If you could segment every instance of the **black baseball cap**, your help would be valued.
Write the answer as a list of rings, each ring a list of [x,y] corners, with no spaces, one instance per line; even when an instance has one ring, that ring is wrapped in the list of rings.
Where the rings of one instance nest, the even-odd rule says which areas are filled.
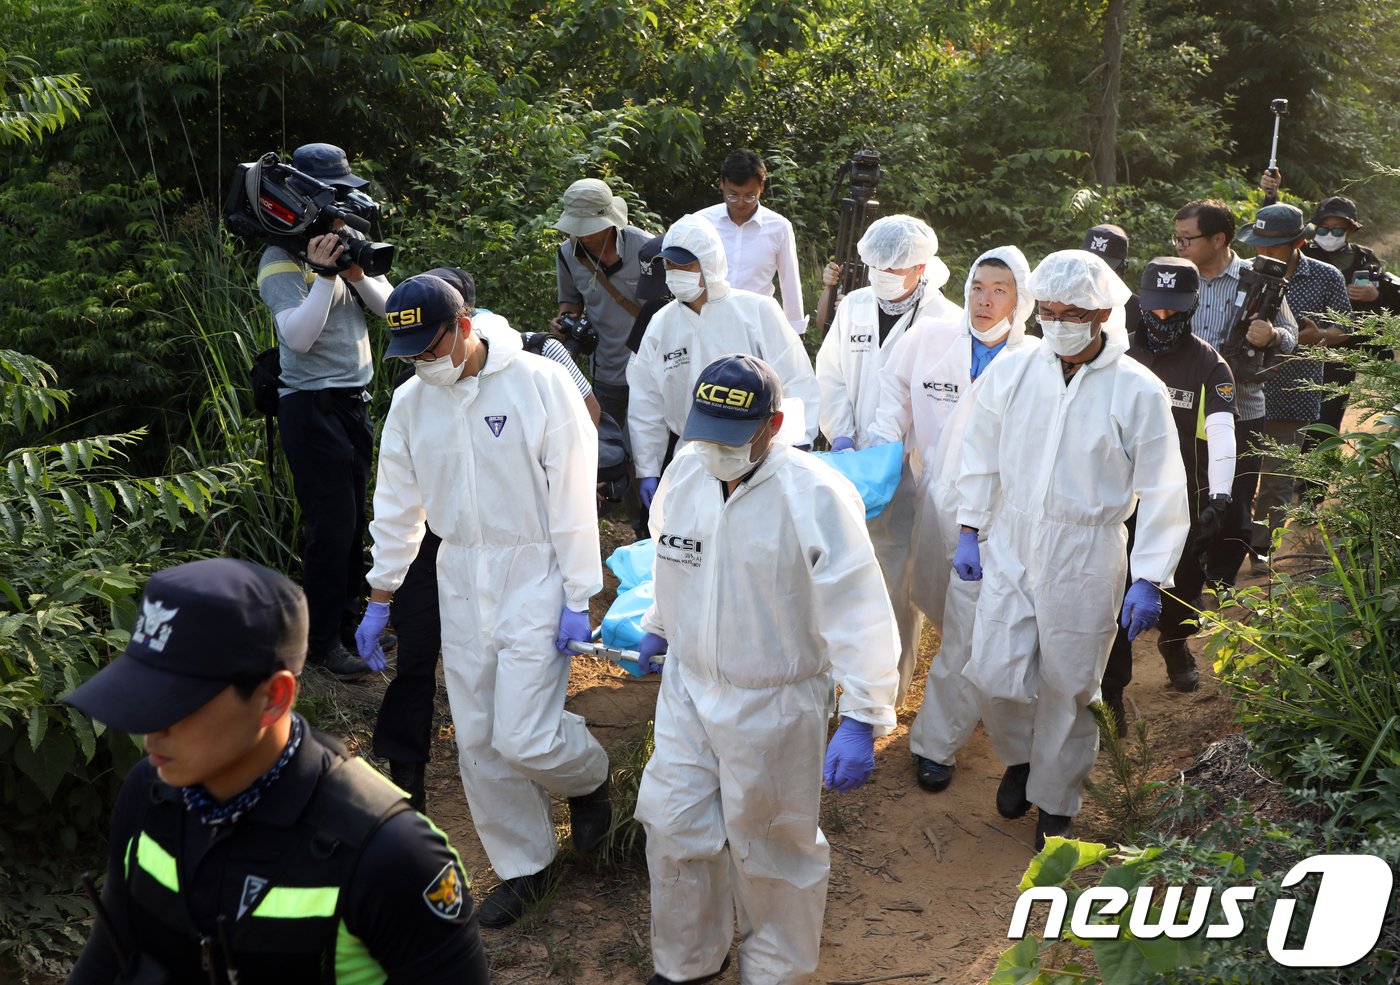
[[[473,276],[462,268],[456,267],[435,267],[423,273],[438,277],[445,281],[458,292],[469,311],[475,310],[476,290]]]
[[[1188,259],[1174,256],[1156,257],[1147,264],[1142,277],[1139,296],[1141,308],[1145,310],[1156,310],[1191,311],[1197,306],[1199,287],[1199,272],[1195,264]]]
[[[1235,241],[1255,246],[1275,246],[1293,242],[1305,235],[1306,224],[1302,211],[1294,206],[1280,203],[1261,208],[1256,214],[1254,222],[1243,226],[1235,236]]]
[[[300,673],[308,648],[308,611],[304,592],[285,576],[254,563],[230,558],[214,558],[182,564],[157,572],[148,581],[125,653],[60,700],[117,730],[141,734],[163,730],[195,712],[235,681],[259,681],[281,668]]]
[[[659,251],[656,255],[662,259],[681,265],[687,265],[695,262],[698,258],[690,251],[678,246],[669,246]]]
[[[1326,218],[1339,217],[1345,219],[1353,230],[1361,229],[1363,225],[1357,218],[1357,208],[1355,202],[1346,196],[1332,196],[1321,201],[1310,221],[1315,224]]]
[[[1116,271],[1121,273],[1127,264],[1129,242],[1127,234],[1120,226],[1113,224],[1101,224],[1090,228],[1086,233],[1081,248],[1099,255]]]
[[[714,361],[701,372],[693,396],[692,406],[685,423],[682,438],[687,441],[703,440],[731,446],[745,445],[752,440],[759,427],[780,409],[782,400],[781,382],[772,367],[757,357],[745,354],[731,354]]]
[[[432,274],[419,274],[404,281],[394,288],[387,300],[385,318],[392,335],[384,354],[385,359],[397,356],[414,356],[428,348],[441,331],[444,323],[455,317],[465,304],[463,297],[447,280]]]
[[[642,245],[639,251],[639,259],[641,271],[637,286],[637,297],[639,301],[648,301],[657,300],[667,295],[664,266],[657,260],[662,248],[663,236],[657,235]]]
[[[313,143],[299,146],[293,153],[291,166],[310,176],[330,184],[352,188],[361,188],[368,184],[368,180],[354,175],[351,171],[346,153],[340,147],[326,143]]]

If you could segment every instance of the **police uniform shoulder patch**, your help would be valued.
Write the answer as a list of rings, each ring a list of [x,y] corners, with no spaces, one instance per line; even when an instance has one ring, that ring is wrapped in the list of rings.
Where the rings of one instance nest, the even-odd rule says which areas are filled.
[[[461,912],[464,897],[462,880],[455,862],[448,862],[423,892],[422,896],[429,909],[436,915],[447,920],[455,919]]]
[[[1234,398],[1234,383],[1223,383],[1215,385],[1215,389],[1220,398],[1228,402],[1233,402]]]

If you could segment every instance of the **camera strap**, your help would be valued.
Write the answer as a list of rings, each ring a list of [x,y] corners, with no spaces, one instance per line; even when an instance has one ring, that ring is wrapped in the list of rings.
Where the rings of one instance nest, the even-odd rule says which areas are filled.
[[[576,251],[576,255],[593,271],[613,300],[634,318],[640,314],[640,309],[636,302],[622,294],[611,282],[598,263],[586,249],[580,246]]]

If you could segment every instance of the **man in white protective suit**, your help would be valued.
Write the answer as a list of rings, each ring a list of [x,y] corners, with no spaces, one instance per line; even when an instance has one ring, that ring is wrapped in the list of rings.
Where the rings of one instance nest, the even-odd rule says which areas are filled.
[[[371,532],[374,554],[366,622],[388,619],[388,604],[417,552],[427,523],[442,540],[437,559],[443,666],[466,797],[476,831],[501,883],[484,900],[479,912],[483,927],[508,926],[546,890],[557,847],[549,793],[569,798],[574,847],[585,854],[598,849],[611,823],[607,756],[579,716],[563,710],[570,665],[569,640],[589,640],[588,600],[602,587],[595,495],[597,438],[578,390],[563,367],[548,360],[524,357],[520,336],[501,320],[473,323],[457,290],[433,275],[419,275],[400,284],[389,298],[386,318],[393,334],[385,353],[413,362],[416,375],[396,390],[381,439]]]
[[[1045,344],[1006,355],[977,389],[964,437],[958,490],[960,531],[953,567],[963,581],[983,576],[978,531],[992,523],[986,546],[986,579],[978,602],[972,656],[963,673],[977,686],[986,731],[1007,768],[997,794],[997,810],[1008,818],[1022,817],[1033,803],[1039,808],[1035,841],[1038,850],[1051,835],[1067,836],[1081,804],[1081,786],[1097,755],[1099,733],[1089,704],[1097,698],[1119,612],[1131,639],[1156,622],[1162,609],[1159,587],[1169,587],[1189,530],[1186,479],[1166,388],[1142,363],[1124,357],[1128,342],[1123,328],[1104,329],[1112,310],[1125,303],[1131,292],[1099,256],[1083,250],[1066,250],[1048,255],[1029,277],[1028,288],[1036,300]],[[1137,537],[1129,564],[1133,581],[1125,596],[1125,521],[1137,505]]]
[[[915,502],[909,567],[915,602],[939,629],[942,646],[930,663],[922,705],[910,729],[910,743],[917,784],[934,793],[951,783],[956,753],[972,735],[979,718],[976,690],[961,673],[970,656],[980,582],[951,578],[953,553],[959,532],[957,486],[964,435],[977,386],[998,356],[1040,344],[1024,331],[1035,303],[1027,288],[1030,267],[1018,247],[1006,246],[986,251],[972,264],[965,287],[965,310],[954,319],[922,319],[896,346],[881,374],[882,396],[872,433],[874,443],[902,440],[922,467]],[[991,526],[987,524],[978,535],[984,543]]]
[[[654,316],[627,371],[631,400],[628,423],[639,494],[645,507],[651,504],[673,441],[685,424],[699,370],[727,353],[748,353],[767,361],[777,373],[787,396],[800,400],[806,412],[802,430],[809,445],[817,434],[819,393],[811,362],[800,339],[773,298],[732,288],[726,281],[727,261],[720,236],[709,221],[697,215],[686,215],[666,232],[658,258],[665,264],[667,285],[676,298]]]
[[[950,273],[937,255],[938,237],[924,221],[909,215],[891,215],[872,222],[858,243],[857,250],[869,269],[870,285],[854,291],[842,301],[816,358],[816,372],[821,394],[821,428],[833,451],[868,448],[880,398],[880,371],[912,324],[924,317],[954,319],[962,310],[939,293]],[[916,485],[907,454],[902,477],[889,503],[868,526],[896,614],[901,640],[897,709],[903,702],[917,661],[922,619],[910,596],[910,548]]]
[[[656,545],[655,602],[644,617],[639,666],[647,674],[659,654],[667,653],[655,720],[655,748],[640,785],[636,817],[645,826],[652,909],[653,985],[708,980],[726,967],[737,913],[741,983],[795,983],[816,968],[830,867],[828,844],[818,825],[821,782],[841,793],[862,785],[874,769],[874,737],[895,727],[897,629],[865,522],[862,502],[850,482],[814,457],[774,439],[782,424],[780,381],[772,368],[754,356],[734,354],[715,361],[701,373],[682,435],[688,442],[666,471],[649,516]],[[842,686],[841,720],[823,758],[833,681]]]

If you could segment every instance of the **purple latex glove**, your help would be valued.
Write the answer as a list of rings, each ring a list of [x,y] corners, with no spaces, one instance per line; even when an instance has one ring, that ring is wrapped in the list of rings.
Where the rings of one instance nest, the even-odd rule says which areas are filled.
[[[669,644],[665,638],[653,633],[646,633],[640,641],[637,648],[638,656],[637,665],[640,676],[662,672],[663,666],[660,662],[653,662],[651,658],[667,653]]]
[[[839,436],[831,441],[830,448],[831,452],[838,452],[855,449],[854,443],[852,439],[846,436]]]
[[[387,625],[390,614],[390,604],[370,601],[360,624],[355,633],[356,646],[360,656],[371,670],[381,671],[386,668],[387,662],[380,643],[380,639]]]
[[[644,508],[650,509],[651,504],[659,484],[659,477],[644,477],[638,479],[638,495]]]
[[[980,581],[983,575],[980,559],[980,551],[977,531],[964,530],[960,532],[958,542],[953,559],[953,567],[959,578],[964,581]]]
[[[1156,585],[1143,579],[1137,579],[1130,587],[1125,596],[1119,625],[1128,630],[1128,638],[1131,642],[1143,631],[1156,624],[1160,617],[1162,609],[1161,594]]]
[[[844,716],[827,747],[824,766],[824,779],[827,787],[838,792],[846,792],[856,789],[868,780],[875,766],[873,742],[873,726]]]
[[[590,642],[592,637],[588,612],[575,612],[566,605],[561,611],[558,632],[555,643],[556,649],[563,655],[571,658],[575,655],[566,648],[570,640]]]

